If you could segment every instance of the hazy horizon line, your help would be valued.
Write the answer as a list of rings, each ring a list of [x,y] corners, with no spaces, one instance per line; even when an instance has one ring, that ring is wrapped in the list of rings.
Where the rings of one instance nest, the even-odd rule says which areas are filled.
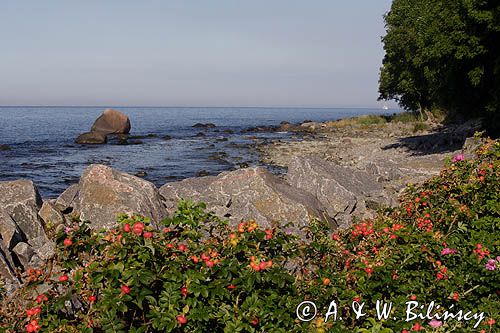
[[[20,107],[31,108],[65,108],[69,107],[76,108],[257,108],[280,109],[294,108],[301,109],[376,109],[380,106],[197,106],[175,105],[126,105],[128,106],[122,105],[0,105],[1,108],[16,108]],[[389,107],[389,109],[399,109],[399,107]]]

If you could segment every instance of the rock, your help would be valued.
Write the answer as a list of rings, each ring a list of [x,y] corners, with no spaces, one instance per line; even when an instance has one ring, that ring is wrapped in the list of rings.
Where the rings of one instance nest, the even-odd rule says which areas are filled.
[[[42,206],[38,214],[42,219],[45,223],[46,226],[50,226],[51,229],[55,228],[60,225],[64,224],[64,217],[62,213],[57,210],[56,206],[53,202],[45,201]]]
[[[353,215],[362,218],[372,217],[374,213],[372,208],[391,204],[394,200],[389,194],[385,192],[383,186],[372,177],[368,173],[332,163],[313,156],[297,156],[292,158],[288,168],[288,173],[286,177],[290,184],[317,197],[326,209],[329,215],[335,218],[340,225],[345,226],[349,225]]]
[[[485,143],[486,140],[484,138],[468,137],[465,141],[462,148],[462,152],[465,158],[469,159],[477,157],[476,151],[481,145]]]
[[[84,172],[80,179],[78,193],[71,204],[75,212],[79,213],[82,220],[90,221],[92,229],[101,229],[111,228],[117,225],[116,219],[118,215],[123,213],[132,214],[137,214],[152,218],[153,226],[166,216],[166,210],[162,203],[156,187],[151,183],[139,178],[113,169],[107,166],[95,164],[89,166]]]
[[[143,171],[140,171],[136,173],[135,172],[135,176],[141,178],[143,178],[147,176],[147,172]]]
[[[4,144],[0,144],[0,151],[6,151],[11,150],[10,146]]]
[[[15,253],[18,259],[23,267],[29,267],[30,261],[35,254],[31,246],[23,242],[20,242],[14,247],[12,251]]]
[[[205,137],[206,135],[202,132],[200,132],[196,134],[195,137]]]
[[[7,292],[10,292],[16,288],[20,287],[21,280],[17,277],[15,272],[16,268],[13,259],[9,250],[1,241],[0,244],[0,277],[4,278],[7,285]]]
[[[106,109],[103,113],[94,123],[91,129],[91,132],[99,132],[105,134],[128,134],[131,129],[131,124],[129,118],[124,114],[116,110],[112,109]]]
[[[77,194],[78,194],[79,188],[78,184],[74,184],[70,186],[56,199],[55,204],[56,209],[63,213],[70,213],[72,210],[72,203]]]
[[[196,173],[196,177],[203,177],[208,176],[211,174],[206,170],[201,170]]]
[[[206,128],[204,129],[215,128],[216,126],[216,125],[212,123],[197,123],[192,126],[192,127],[197,128]]]
[[[101,132],[88,132],[86,133],[80,134],[75,141],[75,143],[80,144],[103,144],[107,143],[107,135]]]
[[[38,216],[38,212],[42,205],[42,201],[37,189],[31,180],[17,180],[15,181],[0,182],[0,206],[10,217],[16,224],[28,239],[32,239],[40,236],[45,235],[41,221]]]
[[[35,185],[30,180],[18,180],[14,181],[0,182],[0,234],[1,238],[0,245],[0,273],[4,278],[8,280],[9,288],[17,288],[20,280],[15,275],[16,269],[27,269],[33,253],[37,254],[41,259],[46,260],[54,255],[54,244],[48,238],[45,232],[42,221],[38,215],[38,212],[42,205],[42,201]],[[40,264],[44,261],[39,260]]]
[[[165,135],[161,137],[163,138],[161,139],[168,141],[166,140],[171,140],[172,138],[173,137],[169,135]]]
[[[234,134],[234,130],[229,129],[225,129],[224,131],[223,129],[223,133],[228,134]]]
[[[174,212],[180,199],[188,199],[207,203],[207,208],[222,218],[228,218],[231,224],[236,224],[243,220],[254,219],[259,223],[268,227],[273,222],[277,222],[283,225],[291,221],[294,225],[293,229],[298,232],[300,228],[308,225],[311,219],[318,218],[328,222],[334,227],[333,221],[327,216],[325,210],[315,197],[309,194],[292,187],[283,180],[273,175],[264,168],[247,168],[229,172],[224,172],[217,176],[213,176],[188,179],[179,182],[169,183],[160,188],[160,192],[170,213]]]
[[[1,236],[0,242],[2,242],[6,248],[13,248],[15,245],[23,240],[22,232],[6,211],[0,207],[0,238]]]

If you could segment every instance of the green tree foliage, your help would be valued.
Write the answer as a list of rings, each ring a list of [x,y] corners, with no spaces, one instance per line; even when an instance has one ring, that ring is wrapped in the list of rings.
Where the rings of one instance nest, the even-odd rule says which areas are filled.
[[[396,99],[403,108],[409,110],[426,110],[437,108],[471,117],[487,115],[491,117],[498,117],[498,109],[500,105],[500,2],[496,0],[394,0],[391,9],[385,16],[387,34],[382,39],[386,53],[380,73],[379,86],[380,99]]]

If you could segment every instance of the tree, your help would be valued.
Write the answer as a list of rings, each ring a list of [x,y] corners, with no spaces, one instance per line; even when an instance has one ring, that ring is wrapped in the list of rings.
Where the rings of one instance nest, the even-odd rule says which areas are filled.
[[[436,108],[470,117],[487,116],[491,118],[498,117],[500,101],[500,2],[496,0],[394,0],[390,10],[384,17],[387,33],[382,39],[386,53],[381,67],[379,83],[379,99],[395,99],[404,109],[424,112]]]

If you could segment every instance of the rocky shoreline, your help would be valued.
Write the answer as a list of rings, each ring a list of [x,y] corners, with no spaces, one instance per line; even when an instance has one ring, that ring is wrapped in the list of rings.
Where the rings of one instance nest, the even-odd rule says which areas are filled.
[[[415,132],[415,124],[392,122],[369,124],[363,122],[345,121],[318,123],[307,122],[299,125],[283,124],[278,128],[261,129],[269,131],[285,130],[298,132],[300,139],[292,142],[275,142],[258,147],[263,162],[288,169],[285,176],[277,176],[260,166],[225,172],[215,176],[192,178],[167,184],[159,188],[144,179],[98,164],[89,165],[77,183],[71,186],[55,200],[42,200],[34,183],[26,180],[0,182],[0,274],[7,283],[7,290],[14,290],[22,284],[22,273],[30,268],[41,267],[54,253],[53,237],[57,232],[81,220],[90,221],[93,229],[97,230],[115,227],[117,215],[123,213],[144,215],[157,224],[165,217],[173,213],[180,199],[206,202],[208,209],[233,224],[252,218],[264,226],[292,224],[286,227],[299,234],[312,218],[319,219],[329,224],[332,229],[349,226],[354,220],[373,217],[378,208],[396,205],[398,195],[407,183],[419,182],[439,172],[445,159],[460,150],[467,137],[471,136],[477,128],[476,122],[455,126],[433,126]],[[466,154],[474,140],[466,141]]]

